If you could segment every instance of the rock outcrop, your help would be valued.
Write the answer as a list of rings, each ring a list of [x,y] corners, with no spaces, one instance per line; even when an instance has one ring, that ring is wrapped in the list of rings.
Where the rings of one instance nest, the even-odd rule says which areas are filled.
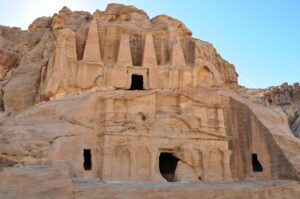
[[[300,137],[300,88],[299,83],[294,83],[293,85],[289,85],[286,83],[281,84],[283,85],[277,86],[273,86],[266,89],[259,89],[253,90],[241,89],[241,94],[248,98],[255,103],[262,104],[270,108],[274,108],[279,107],[287,116],[289,125],[293,133],[296,137]]]
[[[263,98],[267,104],[279,106],[287,115],[288,117],[290,127],[292,131],[296,137],[300,137],[300,88],[299,83],[296,83],[292,85],[287,85],[289,84],[285,83],[280,86],[276,87],[272,87],[263,93]]]
[[[238,89],[237,74],[233,65],[222,59],[214,47],[210,44],[192,37],[192,32],[180,21],[164,15],[157,16],[152,19],[143,11],[131,6],[126,6],[119,4],[109,4],[105,11],[95,11],[94,15],[87,12],[74,12],[65,7],[52,17],[42,17],[35,20],[26,32],[16,28],[0,27],[0,188],[0,198],[95,198],[101,195],[105,198],[120,197],[127,198],[156,197],[165,198],[169,197],[180,198],[189,190],[188,198],[198,198],[199,194],[206,198],[216,197],[229,198],[298,198],[300,189],[300,141],[293,136],[289,127],[289,118],[279,109],[273,109],[263,103],[258,105],[242,97]],[[268,103],[281,103],[275,95],[266,93],[265,98]],[[293,102],[299,99],[293,93],[287,101]],[[175,182],[183,182],[188,184],[179,184]],[[300,120],[296,118],[293,124]],[[33,187],[29,192],[29,185]]]

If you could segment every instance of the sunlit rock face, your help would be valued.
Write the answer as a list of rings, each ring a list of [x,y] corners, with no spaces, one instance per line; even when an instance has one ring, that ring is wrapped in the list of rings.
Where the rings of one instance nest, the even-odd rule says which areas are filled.
[[[292,132],[295,136],[299,138],[300,136],[300,88],[299,83],[295,83],[291,85],[287,83],[283,83],[282,85],[278,86],[272,86],[266,89],[247,89],[243,88],[239,89],[241,94],[255,103],[262,104],[267,107],[272,109],[280,108],[286,115],[288,119],[288,123]]]
[[[280,86],[275,87],[271,87],[262,93],[262,98],[267,105],[280,107],[287,115],[289,122],[290,127],[293,133],[296,137],[300,137],[300,107],[299,109],[300,101],[300,88],[299,83],[294,83],[293,85],[289,85],[285,83]]]
[[[145,12],[134,7],[117,4],[109,4],[105,11],[97,11],[93,14],[85,12],[74,12],[65,7],[51,18],[43,17],[34,21],[27,31],[5,27],[0,27],[0,56],[4,57],[0,62],[0,105],[0,196],[6,198],[45,198],[49,197],[62,198],[93,198],[102,193],[103,197],[112,198],[111,186],[132,198],[150,197],[155,192],[163,198],[170,197],[180,198],[189,186],[179,185],[173,182],[193,183],[190,198],[197,198],[201,192],[204,199],[212,190],[224,198],[240,197],[247,198],[255,197],[272,198],[280,194],[290,198],[297,198],[299,191],[299,184],[293,180],[299,180],[300,164],[300,142],[292,134],[289,128],[287,118],[280,110],[274,110],[262,105],[255,105],[238,94],[237,74],[233,65],[222,59],[211,44],[192,38],[192,34],[182,22],[164,15],[150,19]],[[28,180],[33,186],[32,191],[24,195],[24,191],[13,187],[27,187]],[[139,191],[137,183],[152,183],[148,190]],[[131,183],[128,193],[114,183]],[[261,185],[253,186],[259,180],[265,180]],[[217,189],[213,188],[216,183],[223,188]],[[163,186],[161,191],[157,190],[156,186]],[[257,186],[265,188],[257,192]],[[170,192],[175,186],[178,191]],[[275,186],[272,192],[270,186]]]
[[[205,42],[192,38],[191,33],[181,22],[170,17],[164,16],[159,16],[150,20],[146,13],[133,7],[126,7],[119,5],[111,5],[103,12],[96,12],[82,29],[84,28],[86,33],[79,36],[68,27],[61,26],[56,32],[55,50],[53,56],[48,64],[46,76],[43,87],[41,89],[41,95],[46,98],[52,98],[61,94],[80,92],[92,89],[99,90],[129,89],[137,80],[133,78],[133,75],[139,75],[143,84],[141,89],[151,90],[156,89],[180,89],[184,88],[219,87],[225,87],[235,88],[237,84],[236,75],[233,66],[222,59],[211,45]],[[80,47],[77,40],[86,42]],[[60,18],[55,18],[55,22],[60,24]],[[70,11],[65,11],[67,15],[71,15]],[[62,20],[66,17],[61,16]]]

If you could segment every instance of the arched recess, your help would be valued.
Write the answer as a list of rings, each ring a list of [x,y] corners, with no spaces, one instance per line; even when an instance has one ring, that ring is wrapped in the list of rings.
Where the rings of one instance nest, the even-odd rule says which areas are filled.
[[[115,181],[129,181],[130,179],[130,153],[128,149],[126,148],[119,148],[121,149],[116,149],[113,156],[113,164],[111,165],[112,169],[112,179]]]
[[[209,181],[223,181],[224,166],[223,165],[223,153],[221,150],[217,149],[212,149],[209,153],[207,169],[207,171],[204,171],[206,176],[206,180]]]
[[[146,147],[140,147],[137,152],[136,155],[136,161],[135,159],[136,165],[136,176],[139,181],[146,181],[150,179],[151,171],[151,155],[149,151]]]
[[[207,66],[203,66],[203,68],[202,66],[198,72],[197,76],[198,80],[198,86],[203,87],[211,87],[213,84],[214,75],[213,74]]]

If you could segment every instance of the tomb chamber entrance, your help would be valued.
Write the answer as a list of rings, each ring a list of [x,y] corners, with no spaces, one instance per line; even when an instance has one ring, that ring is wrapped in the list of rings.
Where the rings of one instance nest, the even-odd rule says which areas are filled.
[[[130,90],[143,90],[143,82],[144,84],[143,80],[143,76],[141,75],[140,75],[133,74],[131,78],[131,85]]]
[[[174,182],[176,181],[175,177],[175,173],[177,165],[179,159],[176,157],[171,153],[167,152],[162,152],[164,153],[160,153],[159,160],[159,167],[161,175],[169,182]]]
[[[83,166],[85,171],[86,170],[90,170],[92,169],[92,165],[91,150],[89,149],[84,149],[83,153],[84,161]]]
[[[263,168],[259,160],[258,159],[257,154],[252,154],[252,166],[253,172],[262,172],[263,170]]]

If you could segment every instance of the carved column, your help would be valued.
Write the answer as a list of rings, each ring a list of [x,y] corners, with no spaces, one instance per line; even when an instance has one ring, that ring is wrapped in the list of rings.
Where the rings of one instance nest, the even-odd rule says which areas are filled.
[[[177,37],[174,43],[170,56],[170,62],[171,66],[170,73],[170,80],[169,87],[172,88],[179,88],[181,84],[182,86],[180,87],[184,87],[185,75],[185,71],[181,69],[185,68],[183,67],[186,65],[182,47],[180,38],[178,37]]]
[[[209,181],[209,179],[207,179],[207,177],[206,172],[207,172],[209,168],[208,169],[209,165],[208,161],[209,159],[209,151],[203,151],[202,154],[203,174],[203,181]]]
[[[179,37],[177,37],[175,43],[174,43],[172,51],[170,56],[170,60],[172,67],[179,68],[181,68],[185,66],[186,65],[184,56],[182,48],[181,42]]]
[[[149,88],[152,89],[157,88],[158,84],[158,77],[159,73],[158,72],[157,59],[154,45],[153,36],[151,33],[147,33],[145,40],[144,50],[143,55],[142,66],[148,68],[149,68],[148,81]]]
[[[230,159],[231,151],[227,150],[225,151],[223,151],[223,173],[224,171],[223,176],[224,174],[223,179],[225,181],[230,181],[232,180],[231,176],[230,163]]]
[[[112,179],[112,169],[111,165],[113,164],[112,159],[113,161],[113,153],[114,147],[104,145],[102,152],[102,168],[101,177],[100,177],[104,182],[111,181]]]
[[[150,178],[152,182],[159,182],[160,180],[158,176],[159,175],[159,170],[158,166],[159,162],[157,161],[159,161],[157,157],[158,157],[159,150],[157,148],[151,147],[153,148],[149,148],[151,156],[150,165],[151,163],[151,172],[150,176],[151,176]]]
[[[135,147],[129,147],[128,149],[130,153],[130,173],[128,181],[129,179],[129,181],[133,181],[137,180],[136,171],[136,156],[137,148]]]
[[[95,17],[91,22],[90,25],[86,43],[84,51],[83,60],[83,61],[87,62],[91,62],[97,64],[103,64],[102,62],[100,48],[100,42],[98,34],[98,31],[96,19]]]
[[[158,66],[157,65],[157,61],[155,49],[154,45],[153,36],[151,33],[147,33],[146,35],[144,48],[143,57],[142,65],[145,67],[149,67],[149,68]]]
[[[120,42],[118,51],[117,62],[117,67],[121,67],[126,68],[127,66],[131,66],[133,65],[132,60],[131,52],[130,48],[129,35],[127,34],[121,34]]]
[[[120,88],[127,89],[131,86],[128,87],[128,85],[127,78],[128,80],[127,68],[128,66],[132,66],[133,64],[132,60],[130,47],[129,36],[128,34],[121,34],[120,43],[118,51],[117,61],[116,66],[114,71],[113,80],[113,86],[117,88]]]

